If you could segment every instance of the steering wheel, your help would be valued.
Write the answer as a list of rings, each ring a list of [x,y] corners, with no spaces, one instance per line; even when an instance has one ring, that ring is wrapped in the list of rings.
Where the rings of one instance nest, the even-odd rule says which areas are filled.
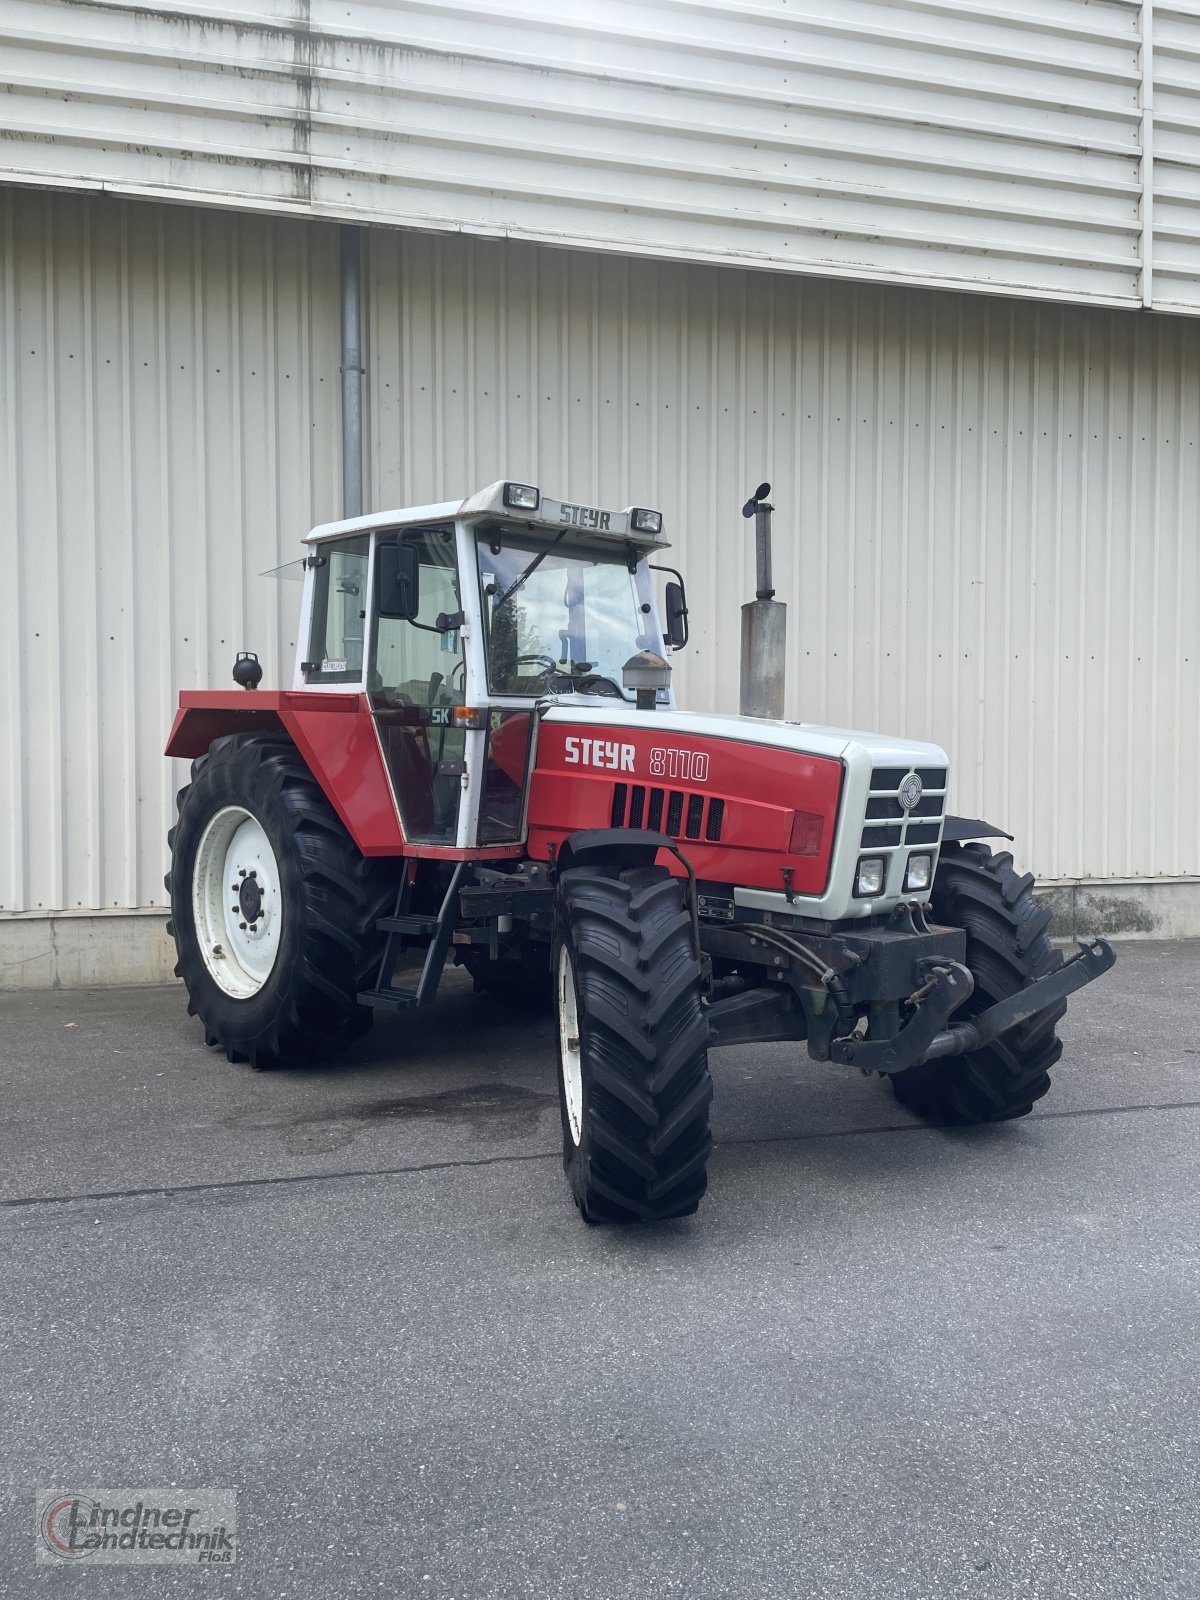
[[[514,662],[514,666],[519,668],[523,663],[536,663],[542,666],[547,673],[552,673],[558,668],[558,662],[544,654],[519,655]]]

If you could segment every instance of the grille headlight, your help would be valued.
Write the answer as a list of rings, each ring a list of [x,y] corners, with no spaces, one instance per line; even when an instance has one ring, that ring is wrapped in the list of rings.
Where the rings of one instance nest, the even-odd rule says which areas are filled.
[[[855,875],[854,896],[860,898],[874,898],[882,893],[886,876],[886,858],[877,856],[860,857]]]
[[[903,892],[918,892],[926,890],[930,887],[932,879],[932,855],[928,853],[916,853],[909,856],[903,880]]]
[[[540,504],[540,490],[534,486],[506,481],[503,491],[503,499],[505,506],[515,510],[537,511]]]
[[[631,526],[636,531],[657,537],[662,533],[662,512],[641,508],[635,508],[631,511],[630,518]]]

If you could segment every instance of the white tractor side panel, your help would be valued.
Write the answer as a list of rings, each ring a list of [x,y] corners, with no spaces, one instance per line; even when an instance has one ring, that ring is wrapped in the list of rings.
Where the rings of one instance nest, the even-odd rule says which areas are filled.
[[[930,0],[478,0],[264,0],[250,12],[229,3],[172,0],[151,8],[128,0],[0,0],[0,41],[7,91],[0,99],[0,164],[13,180],[433,230],[502,236],[589,249],[1112,304],[1141,304],[1147,131],[1142,112],[1146,0],[1043,0],[1015,8]],[[1165,138],[1189,137],[1190,13],[1172,7],[1161,18]],[[1166,304],[1194,311],[1180,252],[1190,200],[1164,175]]]

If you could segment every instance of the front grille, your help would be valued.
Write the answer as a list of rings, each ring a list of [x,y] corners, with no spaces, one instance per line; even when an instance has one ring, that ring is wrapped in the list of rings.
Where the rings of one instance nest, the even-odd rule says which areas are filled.
[[[670,837],[719,842],[722,836],[726,805],[725,799],[708,797],[699,793],[620,783],[614,785],[611,808],[611,827],[645,828],[666,832]]]
[[[863,829],[861,842],[864,847],[887,847],[900,845],[902,833],[901,826],[869,826]]]
[[[932,844],[937,842],[940,834],[940,822],[931,824],[910,824],[907,830],[906,839],[907,844]]]
[[[872,770],[871,791],[895,792],[913,768],[877,768]],[[945,769],[922,768],[915,769],[924,790],[945,791],[947,774]]]
[[[901,845],[936,844],[940,837],[945,802],[946,770],[937,768],[915,769],[925,791],[915,807],[907,812],[900,803],[897,792],[912,768],[881,767],[873,769],[870,783],[871,795],[866,802],[865,815],[868,825],[862,830],[861,843],[862,848],[891,848]],[[888,819],[889,826],[878,825],[882,819]]]

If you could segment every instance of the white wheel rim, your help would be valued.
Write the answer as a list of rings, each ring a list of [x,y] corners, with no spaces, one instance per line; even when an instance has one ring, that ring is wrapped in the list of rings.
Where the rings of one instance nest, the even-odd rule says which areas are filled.
[[[559,1023],[561,1068],[568,1123],[573,1142],[578,1146],[581,1138],[583,1101],[582,1068],[576,991],[571,958],[565,946],[560,949],[557,977],[557,1002]]]
[[[192,904],[196,934],[207,971],[224,992],[236,999],[248,999],[258,993],[271,975],[278,955],[283,916],[278,863],[261,822],[240,806],[228,806],[213,815],[200,840],[193,871]]]

